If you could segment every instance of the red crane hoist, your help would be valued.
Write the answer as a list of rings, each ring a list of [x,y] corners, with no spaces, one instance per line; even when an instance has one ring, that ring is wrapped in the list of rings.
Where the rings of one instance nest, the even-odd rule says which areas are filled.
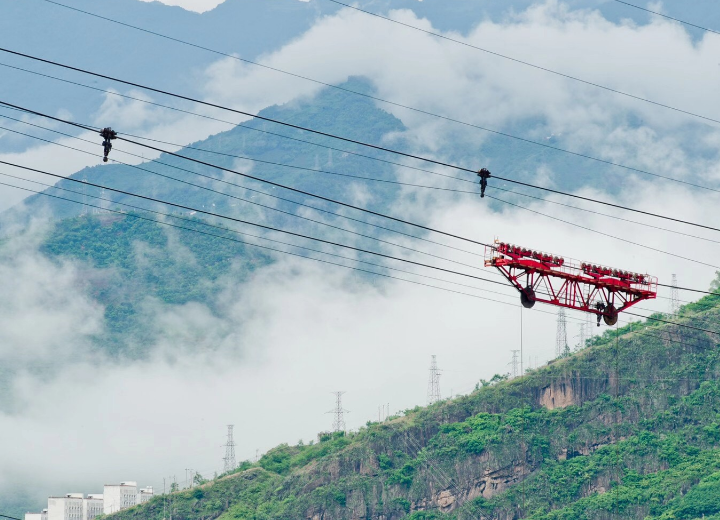
[[[494,247],[486,247],[485,256],[485,266],[497,268],[509,282],[519,290],[522,304],[525,308],[532,308],[537,301],[549,304],[596,314],[599,327],[601,317],[608,326],[616,325],[618,318],[618,314],[640,301],[657,298],[657,277],[602,266],[587,262],[578,262],[558,256],[495,240]]]

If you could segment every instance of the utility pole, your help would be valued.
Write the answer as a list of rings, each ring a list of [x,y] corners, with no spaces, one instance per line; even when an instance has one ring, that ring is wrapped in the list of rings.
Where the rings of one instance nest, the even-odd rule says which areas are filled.
[[[512,355],[511,368],[511,378],[513,379],[519,376],[519,357],[520,350],[511,350]]]
[[[680,306],[678,290],[677,275],[672,273],[671,292],[671,316],[677,316],[680,309]]]
[[[335,408],[327,413],[333,414],[333,431],[336,432],[345,431],[346,427],[344,418],[344,414],[349,411],[342,409],[342,395],[346,392],[342,391],[337,391],[332,393],[336,396],[336,404]]]
[[[236,469],[237,465],[236,463],[235,450],[236,445],[233,438],[233,433],[234,425],[228,425],[227,438],[225,449],[226,447],[225,456],[223,459],[224,463],[224,473],[230,472]]]
[[[558,311],[556,341],[556,358],[560,358],[569,354],[569,349],[567,340],[566,317],[565,309],[561,307]]]
[[[440,375],[440,371],[437,366],[436,355],[431,355],[431,361],[430,372],[428,384],[427,404],[430,405],[441,400],[441,395],[439,381]]]

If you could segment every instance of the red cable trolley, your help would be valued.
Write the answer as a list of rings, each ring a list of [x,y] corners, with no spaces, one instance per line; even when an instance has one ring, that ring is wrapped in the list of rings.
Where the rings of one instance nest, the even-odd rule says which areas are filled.
[[[618,318],[618,314],[640,301],[657,298],[657,277],[602,266],[587,262],[578,262],[558,256],[495,240],[494,247],[486,247],[485,256],[485,267],[496,267],[503,275],[520,293],[522,305],[526,308],[532,308],[536,301],[595,314],[599,327],[601,317],[608,326],[616,325]]]

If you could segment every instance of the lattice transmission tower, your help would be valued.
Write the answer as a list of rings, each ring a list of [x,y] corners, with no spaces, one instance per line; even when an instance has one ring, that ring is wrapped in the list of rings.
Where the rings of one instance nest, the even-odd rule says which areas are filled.
[[[671,300],[670,304],[671,308],[671,316],[675,316],[679,313],[680,307],[678,287],[677,278],[677,274],[672,274],[671,291]]]
[[[234,425],[228,425],[227,439],[225,447],[226,448],[225,455],[223,459],[224,463],[224,471],[225,473],[233,471],[237,467],[235,453],[235,447],[236,445],[233,438],[233,433]]]
[[[513,379],[519,376],[519,357],[520,350],[511,350],[512,355],[511,368],[511,373],[510,375]]]
[[[348,410],[344,410],[342,406],[342,395],[346,392],[342,391],[332,392],[336,397],[336,404],[335,408],[327,413],[333,414],[333,425],[332,427],[334,432],[345,432],[346,428],[344,414],[348,412]]]
[[[564,308],[560,308],[558,311],[557,323],[556,346],[556,357],[558,358],[569,355],[570,352],[567,339],[567,330],[566,313]]]
[[[439,385],[440,371],[437,366],[436,355],[431,355],[431,361],[430,372],[428,384],[427,404],[430,405],[441,400],[440,383]]]

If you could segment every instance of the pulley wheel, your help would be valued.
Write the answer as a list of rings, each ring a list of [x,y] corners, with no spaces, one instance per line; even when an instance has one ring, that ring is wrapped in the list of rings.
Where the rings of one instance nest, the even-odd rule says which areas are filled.
[[[613,326],[617,323],[619,315],[618,311],[614,307],[613,305],[609,305],[605,310],[603,314],[603,320],[607,326]]]
[[[522,306],[529,309],[533,307],[536,301],[535,296],[535,292],[531,286],[527,286],[526,288],[521,291],[521,302]]]

